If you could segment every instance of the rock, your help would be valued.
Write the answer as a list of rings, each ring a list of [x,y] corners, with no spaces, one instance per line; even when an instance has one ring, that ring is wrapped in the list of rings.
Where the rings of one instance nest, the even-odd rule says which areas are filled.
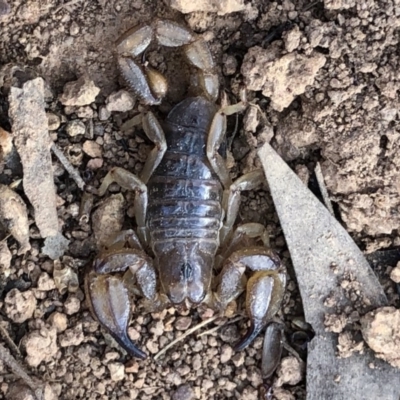
[[[175,328],[178,330],[182,330],[180,331],[186,330],[189,328],[192,322],[192,318],[190,317],[178,317],[176,320],[175,324]]]
[[[75,21],[73,21],[70,26],[69,31],[71,36],[77,36],[79,33],[80,32],[80,28],[77,22]]]
[[[395,268],[391,271],[390,275],[390,279],[396,283],[400,283],[400,262],[398,262]],[[1,265],[1,260],[0,263]],[[1,251],[0,253],[1,255]]]
[[[48,121],[48,127],[49,131],[55,131],[60,127],[61,121],[59,116],[53,113],[50,112],[46,113],[46,114]]]
[[[277,374],[278,378],[276,382],[275,381],[275,386],[280,387],[286,384],[295,385],[303,379],[305,371],[305,367],[304,362],[300,361],[296,357],[290,356],[282,359],[281,363],[277,370]]]
[[[70,241],[61,234],[59,231],[55,236],[50,236],[45,239],[44,244],[42,248],[42,253],[48,256],[53,260],[59,259],[63,256],[65,252],[68,248]]]
[[[86,129],[85,125],[82,121],[78,120],[72,120],[67,124],[66,129],[67,134],[71,137],[75,137],[79,135],[84,135],[86,131]]]
[[[4,227],[18,242],[20,246],[18,254],[23,254],[30,250],[31,247],[29,241],[29,228],[27,207],[21,197],[11,189],[4,185],[0,185],[0,222]]]
[[[88,169],[94,171],[101,168],[103,165],[103,159],[101,158],[93,158],[88,161],[87,166]]]
[[[99,110],[99,120],[101,121],[105,121],[109,119],[111,115],[111,114],[110,110],[109,112],[106,106],[101,106]]]
[[[135,102],[133,98],[130,93],[125,90],[120,90],[117,92],[113,93],[107,98],[106,103],[106,107],[107,111],[111,113],[111,112],[115,111],[120,112],[125,112],[133,109]]]
[[[244,364],[245,359],[244,357],[244,353],[242,352],[240,352],[236,354],[232,357],[232,360],[235,366],[238,367],[239,367]]]
[[[279,55],[279,49],[275,46],[271,46],[267,50],[257,46],[249,49],[244,59],[241,70],[246,85],[248,89],[257,91],[261,89],[263,95],[271,98],[271,105],[275,110],[280,111],[289,106],[295,97],[303,93],[308,85],[312,84],[319,69],[324,66],[326,59],[322,54],[315,52],[312,56],[307,56],[293,52],[282,56]]]
[[[125,366],[125,372],[128,373],[137,373],[139,370],[139,364],[137,361],[133,360],[129,360]]]
[[[31,332],[23,338],[22,343],[25,348],[27,353],[26,362],[32,367],[37,367],[40,363],[44,361],[48,362],[52,360],[58,349],[56,341],[57,336],[56,333],[56,329],[52,327],[50,328],[43,326],[40,330],[36,330]]]
[[[289,31],[284,32],[282,36],[284,41],[285,47],[285,48],[289,53],[293,51],[299,47],[300,41],[302,33],[297,25],[295,25],[294,28]]]
[[[22,323],[31,318],[32,317],[36,307],[36,299],[32,290],[28,290],[24,292],[20,292],[18,289],[14,288],[8,292],[4,300],[5,312],[8,318],[17,323]]]
[[[67,317],[66,315],[59,312],[53,312],[49,317],[47,321],[50,325],[56,329],[57,333],[59,333],[64,332],[67,328]]]
[[[11,10],[11,8],[9,4],[4,0],[0,0],[0,18],[9,14],[10,14]]]
[[[227,345],[223,345],[221,349],[221,363],[223,364],[227,362],[231,359],[233,352],[233,350],[231,346]]]
[[[295,400],[295,396],[290,392],[281,388],[276,387],[276,388],[273,389],[273,394],[275,399],[278,400]]]
[[[195,394],[192,388],[189,384],[185,384],[180,386],[176,389],[172,395],[172,400],[192,400],[196,398]]]
[[[234,75],[238,67],[238,63],[236,58],[234,56],[228,55],[224,55],[223,62],[223,71],[224,75],[229,76]]]
[[[125,200],[121,193],[109,197],[101,204],[93,214],[92,219],[92,226],[98,249],[99,248],[105,247],[110,237],[121,231],[124,220],[124,214]]]
[[[55,289],[55,284],[53,279],[45,272],[43,272],[39,277],[37,284],[37,286],[38,290],[43,291],[49,291]]]
[[[30,387],[25,384],[23,380],[21,380],[11,383],[10,387],[7,393],[7,399],[10,400],[35,400],[37,399],[34,393]]]
[[[345,327],[347,323],[347,320],[346,315],[342,314],[326,314],[325,317],[324,323],[326,331],[331,332],[337,333],[341,333]]]
[[[324,0],[324,3],[325,9],[329,10],[333,10],[348,9],[355,6],[356,2],[353,0]]]
[[[95,84],[92,80],[85,76],[83,76],[76,81],[67,83],[64,87],[63,94],[59,98],[60,102],[65,106],[83,106],[88,105],[94,102],[97,95],[99,94],[100,90]]]
[[[77,346],[83,342],[84,338],[84,336],[82,328],[82,324],[80,323],[75,326],[75,327],[71,329],[67,329],[64,334],[60,335],[59,340],[60,346],[63,347],[73,346]]]
[[[84,142],[83,147],[83,151],[88,155],[93,158],[100,158],[102,155],[102,149],[100,145],[96,142],[91,140],[88,140]]]
[[[4,272],[10,268],[11,261],[12,257],[12,255],[5,241],[1,241],[3,242],[0,242],[0,271]]]
[[[195,1],[189,0],[166,0],[167,4],[171,7],[185,14],[193,12],[203,11],[204,12],[215,12],[219,15],[223,15],[235,12],[242,11],[246,8],[243,0],[199,0]]]
[[[45,110],[44,91],[44,81],[40,77],[23,83],[22,88],[12,86],[9,97],[10,106],[9,113],[12,120],[14,143],[20,156],[23,169],[23,185],[24,191],[34,209],[35,222],[43,238],[56,235],[59,230],[59,224],[57,212],[56,190],[54,180],[50,148],[52,143],[48,131],[48,121]]]
[[[66,314],[68,315],[72,315],[76,313],[80,310],[80,301],[77,296],[73,295],[69,295],[67,299],[64,304],[64,309]]]
[[[400,368],[400,310],[398,310],[393,307],[383,307],[366,314],[361,320],[362,329],[362,334],[369,347],[374,351],[376,356],[386,361],[394,367]]]
[[[118,362],[112,362],[114,363],[109,363],[107,366],[110,372],[111,380],[114,381],[120,381],[124,379],[125,377],[125,369],[123,364]]]
[[[352,357],[353,353],[357,352],[361,353],[364,349],[364,343],[362,340],[357,342],[353,337],[352,333],[349,331],[343,331],[338,336],[338,346],[337,344],[338,356],[340,358],[345,358]]]
[[[21,4],[21,5],[18,9],[17,14],[23,23],[24,24],[35,24],[39,21],[41,14],[41,10],[40,3],[38,2],[25,2]]]

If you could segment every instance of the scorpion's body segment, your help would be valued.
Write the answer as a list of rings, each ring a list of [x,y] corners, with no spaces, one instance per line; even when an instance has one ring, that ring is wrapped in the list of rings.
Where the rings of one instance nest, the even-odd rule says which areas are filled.
[[[245,224],[232,231],[240,203],[240,191],[257,188],[265,180],[262,171],[253,171],[232,182],[219,149],[225,138],[226,116],[244,109],[243,103],[218,109],[215,104],[218,88],[218,77],[215,73],[211,54],[205,42],[185,28],[170,21],[156,21],[153,25],[132,29],[117,42],[121,72],[143,101],[149,104],[159,104],[167,88],[165,79],[146,65],[140,66],[135,60],[147,47],[153,37],[161,44],[172,47],[183,46],[188,62],[199,71],[199,83],[204,95],[185,99],[171,110],[164,124],[160,124],[150,111],[143,119],[143,129],[155,146],[148,158],[139,177],[121,168],[113,168],[104,179],[98,191],[102,196],[113,181],[125,188],[136,192],[134,207],[137,226],[137,235],[132,231],[125,231],[113,238],[94,260],[93,268],[86,276],[86,291],[92,312],[114,337],[130,354],[142,358],[147,356],[133,344],[127,333],[130,316],[130,288],[133,275],[136,279],[136,294],[142,295],[148,308],[157,309],[170,305],[192,306],[203,302],[219,312],[224,312],[228,304],[246,290],[246,307],[251,323],[248,332],[235,347],[239,350],[247,346],[280,308],[286,281],[285,269],[277,255],[268,248],[268,237],[264,227],[259,224]],[[220,265],[219,272],[215,270],[217,255]]]
[[[210,285],[214,258],[219,245],[219,232],[223,213],[221,205],[223,193],[222,185],[207,159],[206,148],[209,127],[216,112],[215,104],[201,97],[187,99],[177,105],[168,115],[164,128],[167,144],[167,149],[162,160],[147,183],[149,200],[147,214],[148,225],[153,252],[158,262],[161,282],[165,282],[163,289],[173,303],[179,304],[187,298],[193,303],[200,303],[204,298]],[[179,251],[182,264],[176,265],[169,263]],[[198,260],[196,254],[205,254],[208,260]]]

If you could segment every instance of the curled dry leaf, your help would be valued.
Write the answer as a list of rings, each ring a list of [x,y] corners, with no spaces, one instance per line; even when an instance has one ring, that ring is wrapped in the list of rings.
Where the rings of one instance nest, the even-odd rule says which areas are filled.
[[[0,222],[5,228],[18,242],[20,246],[18,254],[25,254],[31,247],[29,241],[29,228],[27,208],[21,197],[15,192],[5,185],[0,185]]]
[[[58,289],[61,294],[65,294],[67,291],[72,292],[76,292],[79,287],[79,283],[77,274],[73,270],[70,266],[63,266],[59,260],[55,260],[54,265],[54,269],[53,276],[56,288]]]

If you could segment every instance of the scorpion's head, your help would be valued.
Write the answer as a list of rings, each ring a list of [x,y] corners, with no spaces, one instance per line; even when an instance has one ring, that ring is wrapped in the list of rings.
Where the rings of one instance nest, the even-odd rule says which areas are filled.
[[[212,274],[212,269],[214,262],[215,249],[210,248],[209,244],[200,240],[194,241],[177,241],[170,244],[167,249],[164,243],[163,250],[157,259],[161,283],[163,291],[167,296],[173,305],[177,305],[182,303],[186,300],[193,304],[201,303],[205,298],[209,290]]]
[[[211,124],[213,118],[217,110],[216,104],[203,97],[199,96],[200,97],[189,97],[177,104],[170,112],[166,120],[167,124],[171,124],[183,127],[187,127],[199,130],[207,129]]]

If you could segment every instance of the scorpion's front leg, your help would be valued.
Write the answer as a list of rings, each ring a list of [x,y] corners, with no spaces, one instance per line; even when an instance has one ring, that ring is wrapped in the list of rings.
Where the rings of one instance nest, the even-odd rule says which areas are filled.
[[[278,256],[272,251],[261,246],[256,246],[236,251],[231,254],[223,264],[223,268],[219,278],[219,283],[216,294],[216,298],[223,309],[227,304],[236,298],[246,289],[246,307],[251,323],[250,328],[244,337],[235,346],[235,350],[242,350],[251,343],[261,330],[276,313],[279,309],[283,298],[286,281],[286,276],[285,269]],[[251,270],[252,274],[246,284],[245,272],[247,267]]]
[[[131,355],[144,359],[147,355],[135,346],[127,334],[127,327],[131,316],[130,296],[128,290],[131,276],[135,276],[140,294],[149,301],[154,302],[156,298],[156,273],[151,260],[142,250],[132,231],[128,232],[135,238],[131,242],[136,248],[122,248],[123,243],[120,236],[115,239],[115,243],[107,250],[103,251],[94,261],[92,270],[85,277],[85,289],[92,313],[117,341]]]

